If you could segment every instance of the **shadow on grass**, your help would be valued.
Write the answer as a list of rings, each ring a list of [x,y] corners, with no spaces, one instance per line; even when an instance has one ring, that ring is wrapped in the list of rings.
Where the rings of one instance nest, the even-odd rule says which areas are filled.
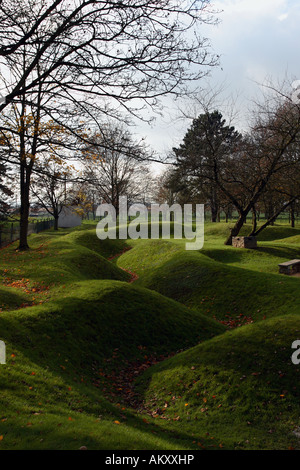
[[[0,433],[4,438],[1,444],[1,449],[20,450],[78,450],[83,446],[90,450],[152,450],[156,451],[163,450],[197,450],[201,449],[197,443],[201,440],[201,444],[204,448],[219,447],[220,441],[216,438],[213,442],[203,433],[196,442],[192,432],[186,433],[179,429],[166,429],[148,419],[133,415],[128,411],[121,419],[115,407],[113,412],[99,419],[97,415],[92,415],[85,412],[78,414],[70,412],[73,421],[69,421],[69,414],[49,411],[45,420],[45,416],[36,418],[31,416],[29,423],[26,417],[19,417],[16,421],[9,424],[0,422]],[[10,444],[6,446],[6,436],[10,437]]]
[[[12,287],[11,289],[10,287],[2,288],[0,286],[0,308],[11,309],[19,308],[21,305],[29,301],[29,296],[28,296],[24,293],[20,292],[16,292],[16,289]]]
[[[256,249],[252,249],[234,248],[230,247],[226,249],[205,249],[201,250],[201,253],[218,262],[226,264],[236,264],[244,262],[246,263],[261,262],[263,267],[264,260],[270,262],[272,256],[274,259],[274,263],[277,270],[277,261],[283,261],[295,258],[300,256],[300,248],[296,247],[278,246],[263,246],[259,244]]]
[[[258,249],[259,252],[265,253],[276,258],[281,258],[283,262],[284,261],[286,260],[287,261],[296,258],[300,257],[300,247],[291,247],[271,246],[273,247],[265,246],[259,246]]]
[[[258,235],[258,241],[274,241],[284,239],[286,239],[287,244],[288,242],[288,238],[296,235],[300,235],[300,228],[297,227],[295,228],[284,226],[276,225],[276,224],[273,226],[269,226]]]
[[[146,298],[139,301],[139,289],[134,289],[126,284],[122,293],[122,283],[118,283],[118,295],[110,291],[101,301],[94,292],[95,298],[61,299],[45,307],[35,307],[14,312],[11,316],[7,314],[0,317],[0,331],[7,344],[9,352],[15,346],[16,359],[10,360],[4,382],[2,375],[2,415],[8,408],[10,413],[9,423],[0,422],[0,433],[5,439],[1,447],[5,446],[6,434],[10,435],[9,447],[26,449],[44,448],[65,449],[79,448],[82,444],[92,449],[165,449],[192,448],[193,437],[188,433],[163,429],[153,422],[149,424],[129,411],[123,412],[104,398],[103,391],[92,385],[94,371],[106,366],[109,374],[109,362],[116,349],[123,349],[125,358],[130,354],[145,354],[144,350],[140,351],[140,346],[148,337],[149,349],[164,350],[184,346],[186,337],[190,338],[190,346],[197,342],[196,316],[191,326],[188,317],[188,311],[184,310],[182,329],[186,328],[185,333],[181,332],[182,342],[175,336],[164,333],[174,316],[174,302],[162,298],[158,294],[152,293],[157,323],[147,317],[144,311]],[[42,413],[37,412],[39,407],[38,402],[42,402]],[[86,384],[77,383],[84,376]],[[73,391],[66,391],[71,382]],[[99,415],[103,415],[100,422],[96,422]],[[128,298],[128,291],[132,290],[132,296]],[[140,321],[133,315],[137,311]],[[112,397],[116,404],[118,396]],[[163,303],[168,304],[168,313]],[[31,370],[37,371],[32,377]],[[148,299],[148,309],[152,302]],[[145,326],[141,320],[145,316]],[[69,412],[73,420],[69,421]],[[118,304],[117,297],[122,306]],[[180,324],[177,329],[181,331]]]
[[[163,408],[165,400],[169,402],[166,415],[181,413],[182,430],[186,427],[191,419],[197,419],[195,427],[210,427],[215,424],[215,431],[220,439],[231,439],[231,434],[243,429],[244,437],[249,438],[255,427],[264,435],[269,447],[276,448],[276,440],[288,448],[290,441],[297,441],[291,433],[291,423],[299,414],[299,403],[300,393],[296,385],[300,374],[300,367],[292,364],[290,347],[295,338],[295,331],[300,332],[300,317],[293,315],[279,318],[246,326],[224,334],[169,359],[149,369],[138,380],[138,390],[150,409]],[[207,417],[199,410],[207,406]],[[184,413],[184,405],[187,401],[189,413]],[[170,402],[172,394],[176,400]],[[241,432],[240,439],[244,439]]]

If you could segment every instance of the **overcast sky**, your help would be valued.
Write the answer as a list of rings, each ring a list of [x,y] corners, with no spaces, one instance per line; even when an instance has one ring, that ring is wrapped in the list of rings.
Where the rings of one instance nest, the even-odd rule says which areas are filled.
[[[300,0],[219,0],[212,3],[215,8],[223,11],[218,16],[222,22],[217,26],[206,26],[202,33],[210,38],[214,52],[221,56],[221,63],[219,69],[213,69],[209,80],[212,87],[217,86],[222,83],[226,83],[226,96],[231,94],[239,96],[239,105],[242,115],[246,114],[247,102],[257,94],[258,88],[254,81],[262,82],[268,77],[272,77],[276,81],[282,79],[287,75],[295,79],[300,79],[300,64],[299,57],[300,35]],[[177,111],[173,111],[173,117],[171,121],[167,108],[163,119],[157,119],[156,124],[153,128],[139,126],[139,132],[146,136],[150,145],[160,153],[164,153],[169,148],[180,143],[190,123],[186,121],[177,123],[173,121]],[[171,100],[166,100],[168,104],[172,107]],[[240,122],[245,122],[243,115]]]

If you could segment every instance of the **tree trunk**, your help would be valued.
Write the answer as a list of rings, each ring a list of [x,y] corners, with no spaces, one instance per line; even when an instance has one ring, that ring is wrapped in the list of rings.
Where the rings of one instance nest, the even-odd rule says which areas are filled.
[[[240,213],[239,217],[233,228],[230,230],[230,234],[225,243],[225,245],[232,245],[232,238],[238,235],[246,220],[247,214],[247,212],[244,212]]]
[[[28,223],[30,204],[29,199],[30,183],[30,179],[27,168],[22,164],[21,165],[20,183],[21,195],[20,218],[20,232],[19,245],[18,249],[22,251],[30,249],[29,248],[27,240],[28,234]]]
[[[292,227],[294,228],[295,226],[295,201],[291,204],[290,208],[290,212],[291,226]]]
[[[218,207],[216,205],[212,204],[211,205],[211,222],[217,222],[218,212]]]
[[[294,202],[295,202],[296,198],[293,198],[282,206],[270,219],[266,221],[266,223],[261,226],[258,230],[254,231],[252,230],[249,236],[256,236],[260,233],[268,226],[274,224],[274,221],[280,214],[282,212],[289,206]]]
[[[255,232],[257,227],[257,214],[255,208],[253,208],[252,211],[252,232]]]
[[[218,218],[219,208],[219,203],[217,193],[215,188],[211,186],[210,197],[211,216],[211,222],[217,222]]]

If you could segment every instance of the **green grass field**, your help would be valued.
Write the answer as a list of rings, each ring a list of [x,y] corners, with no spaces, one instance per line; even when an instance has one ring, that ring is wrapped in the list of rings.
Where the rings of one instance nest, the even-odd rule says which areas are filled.
[[[83,446],[89,449],[124,450],[277,449],[300,449],[300,441],[294,431],[300,427],[300,367],[291,362],[291,343],[300,337],[300,278],[278,275],[278,263],[300,257],[300,226],[294,229],[282,224],[269,227],[262,233],[256,250],[235,249],[224,245],[228,227],[226,223],[205,224],[205,245],[201,251],[185,251],[185,240],[98,240],[93,223],[88,223],[77,229],[42,232],[29,238],[31,251],[16,252],[17,243],[0,250],[0,339],[6,343],[7,364],[0,366],[0,449],[41,449],[76,450]]]

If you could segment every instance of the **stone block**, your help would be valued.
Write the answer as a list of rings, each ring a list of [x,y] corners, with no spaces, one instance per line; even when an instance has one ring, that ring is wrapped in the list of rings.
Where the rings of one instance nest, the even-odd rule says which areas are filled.
[[[236,247],[237,248],[245,248],[252,249],[257,248],[257,241],[256,237],[252,236],[244,237],[239,236],[237,237],[233,237],[232,242],[232,246]]]

